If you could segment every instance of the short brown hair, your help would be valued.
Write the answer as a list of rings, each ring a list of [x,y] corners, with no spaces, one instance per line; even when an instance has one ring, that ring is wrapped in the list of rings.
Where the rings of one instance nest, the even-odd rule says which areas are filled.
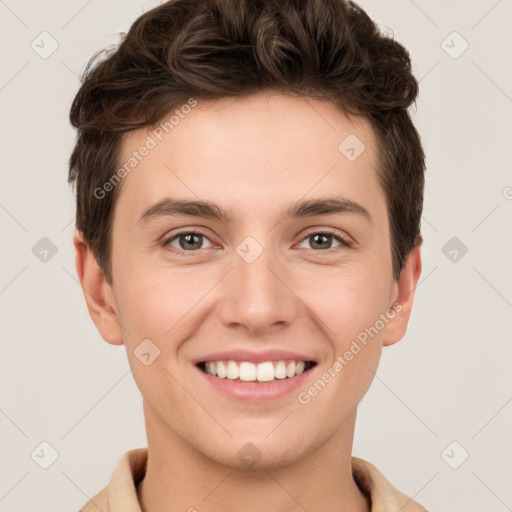
[[[344,0],[171,0],[141,15],[133,24],[117,48],[100,52],[91,58],[83,75],[82,84],[72,104],[69,118],[77,131],[76,144],[70,158],[68,182],[76,184],[77,204],[76,227],[84,236],[108,282],[112,284],[111,249],[113,210],[120,186],[100,200],[93,191],[107,182],[117,169],[124,135],[131,130],[154,126],[167,114],[191,97],[208,100],[242,96],[268,89],[331,102],[348,114],[364,116],[372,125],[378,145],[378,177],[385,193],[390,223],[393,275],[398,280],[407,254],[422,241],[420,228],[423,199],[425,158],[420,139],[408,111],[418,92],[418,83],[411,71],[409,52],[391,37],[383,34],[362,8],[353,2]]]

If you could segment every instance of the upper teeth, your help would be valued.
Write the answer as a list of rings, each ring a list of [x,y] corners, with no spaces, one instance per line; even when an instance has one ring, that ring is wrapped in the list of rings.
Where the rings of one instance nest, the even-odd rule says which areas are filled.
[[[274,362],[268,361],[257,364],[250,362],[238,362],[230,360],[228,361],[210,361],[205,363],[205,369],[207,373],[221,378],[225,378],[233,380],[239,379],[243,381],[271,381],[275,379],[280,379],[291,378],[304,372],[306,365],[306,361],[293,361],[287,362],[283,360]]]

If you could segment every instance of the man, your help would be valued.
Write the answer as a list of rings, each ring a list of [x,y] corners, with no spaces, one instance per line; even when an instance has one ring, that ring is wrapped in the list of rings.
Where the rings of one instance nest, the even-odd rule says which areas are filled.
[[[91,62],[71,110],[71,120],[79,134],[70,162],[70,181],[77,187],[76,266],[89,312],[101,336],[110,344],[125,345],[132,373],[143,398],[148,447],[131,450],[120,459],[109,484],[82,508],[83,512],[243,511],[425,511],[423,507],[394,488],[373,464],[351,455],[357,406],[368,389],[378,365],[382,347],[398,342],[405,334],[421,269],[420,230],[425,168],[421,142],[407,111],[418,92],[406,49],[383,35],[358,5],[340,0],[277,1],[173,0],[146,13],[137,19],[118,48],[99,62]]]

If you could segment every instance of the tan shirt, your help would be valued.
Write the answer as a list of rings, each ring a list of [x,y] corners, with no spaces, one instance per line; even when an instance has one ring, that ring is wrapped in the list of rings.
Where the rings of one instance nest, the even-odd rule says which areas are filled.
[[[136,487],[145,475],[148,453],[148,448],[137,448],[127,452],[122,456],[114,470],[109,484],[89,501],[84,506],[79,512],[131,512],[142,512],[138,500]],[[363,493],[369,495],[372,504],[370,512],[428,512],[425,508],[397,490],[391,485],[377,468],[367,461],[356,457],[352,457],[352,467],[354,479]]]

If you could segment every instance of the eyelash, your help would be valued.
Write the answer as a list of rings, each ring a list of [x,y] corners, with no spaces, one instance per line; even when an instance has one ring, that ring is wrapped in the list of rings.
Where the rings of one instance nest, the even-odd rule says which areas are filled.
[[[177,239],[181,236],[190,234],[202,236],[209,240],[208,236],[204,232],[194,230],[179,232],[168,238],[166,238],[160,243],[163,247],[174,253],[181,254],[187,254],[187,255],[199,252],[201,249],[186,251],[169,246],[171,242]],[[312,236],[317,234],[330,235],[344,247],[349,248],[353,246],[353,243],[347,238],[343,237],[336,231],[327,228],[322,230],[309,232],[301,239],[301,242]],[[326,253],[330,254],[337,249],[341,249],[342,247],[335,247],[333,248],[322,250],[312,249],[310,250],[317,254]],[[212,248],[206,248],[205,251]]]

